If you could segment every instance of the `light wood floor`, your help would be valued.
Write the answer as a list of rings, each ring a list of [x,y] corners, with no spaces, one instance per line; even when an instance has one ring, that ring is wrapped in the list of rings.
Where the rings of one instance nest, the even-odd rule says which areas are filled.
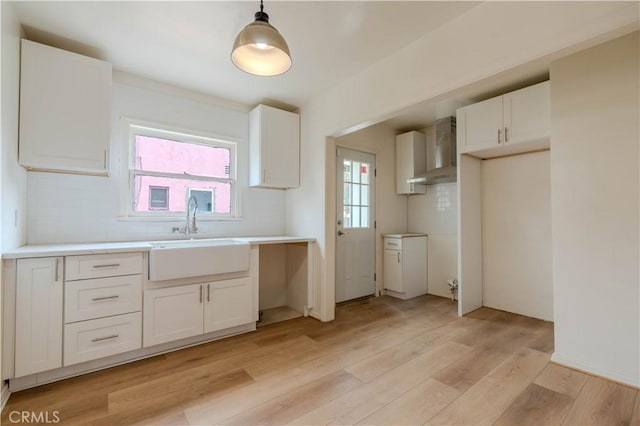
[[[386,297],[370,299],[339,307],[334,322],[322,323],[305,317],[262,327],[256,332],[159,356],[149,359],[13,394],[2,415],[2,424],[9,424],[8,415],[13,410],[59,411],[60,424],[124,425],[129,424],[246,424],[323,424],[536,425],[607,425],[640,424],[640,399],[636,390],[548,363],[553,347],[553,324],[483,308],[464,318],[457,318],[453,304],[448,299],[427,296],[407,301]]]

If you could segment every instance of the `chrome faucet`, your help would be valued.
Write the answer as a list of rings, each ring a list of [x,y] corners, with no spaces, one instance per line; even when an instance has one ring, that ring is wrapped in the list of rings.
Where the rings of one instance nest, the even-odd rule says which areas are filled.
[[[186,205],[186,209],[187,217],[186,215],[185,235],[194,234],[192,233],[197,233],[198,229],[196,222],[196,216],[198,209],[198,203],[195,195],[191,195],[188,200]],[[194,205],[193,210],[193,214],[190,218],[192,200]]]

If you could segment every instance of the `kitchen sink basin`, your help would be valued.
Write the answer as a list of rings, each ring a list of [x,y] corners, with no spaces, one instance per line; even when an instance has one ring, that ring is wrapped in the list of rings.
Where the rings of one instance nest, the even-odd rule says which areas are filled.
[[[203,239],[201,240],[186,240],[155,242],[150,243],[152,247],[149,254],[149,280],[158,281],[245,271],[249,270],[250,244],[232,239]]]

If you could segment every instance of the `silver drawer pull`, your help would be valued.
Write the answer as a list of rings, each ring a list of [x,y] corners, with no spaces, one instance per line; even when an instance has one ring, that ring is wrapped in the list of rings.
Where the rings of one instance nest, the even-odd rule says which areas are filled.
[[[111,296],[108,296],[92,298],[91,300],[92,302],[101,301],[107,300],[116,299],[120,297],[119,295],[115,295]]]
[[[121,265],[118,263],[114,263],[116,264],[109,264],[97,265],[93,265],[93,268],[105,268],[118,267]]]
[[[117,334],[112,335],[103,337],[101,337],[92,339],[91,342],[98,342],[113,339],[119,337],[119,335]]]
[[[386,244],[396,246],[399,245],[397,243],[389,242]]]

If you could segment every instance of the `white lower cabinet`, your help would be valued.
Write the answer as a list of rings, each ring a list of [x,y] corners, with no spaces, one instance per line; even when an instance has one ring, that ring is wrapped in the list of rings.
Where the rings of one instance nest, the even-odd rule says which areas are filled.
[[[385,236],[384,241],[383,277],[384,287],[388,295],[403,299],[407,299],[426,294],[427,290],[427,236],[423,234],[391,234],[394,236]]]
[[[142,321],[140,312],[133,313],[73,323],[65,325],[64,350],[64,365],[67,366],[100,358],[140,348],[141,342]]]
[[[63,266],[61,257],[18,259],[17,264],[16,287],[16,309],[15,358],[15,376],[20,377],[56,368],[62,367],[62,335],[63,313]]]
[[[253,295],[250,277],[241,278],[205,283],[146,290],[144,296],[143,346],[147,347],[155,345],[249,323],[253,321]]]
[[[249,277],[209,283],[206,284],[207,298],[207,302],[204,307],[204,332],[210,332],[232,327],[248,323],[252,321],[253,317],[252,289]]]
[[[203,333],[203,289],[202,284],[187,285],[149,290],[144,292],[143,317],[143,346],[145,347],[193,336]]]

